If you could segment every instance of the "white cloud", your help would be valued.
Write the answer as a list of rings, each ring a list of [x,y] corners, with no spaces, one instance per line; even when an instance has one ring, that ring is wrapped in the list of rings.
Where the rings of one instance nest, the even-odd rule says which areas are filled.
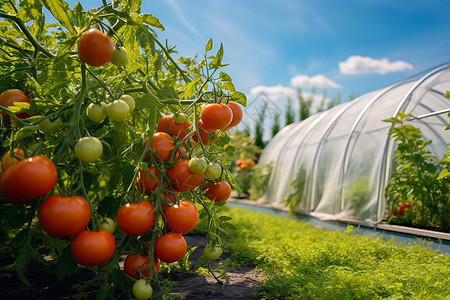
[[[287,99],[288,97],[292,98],[296,97],[296,90],[293,88],[280,85],[274,86],[266,86],[260,85],[251,89],[250,92],[249,98],[253,98],[258,96],[262,93],[263,93],[269,98],[272,100],[280,100]]]
[[[342,88],[342,86],[341,86],[332,80],[321,74],[310,77],[309,76],[300,74],[296,76],[291,79],[291,85],[295,87],[306,88]]]
[[[364,57],[357,55],[355,56],[350,56],[347,60],[343,62],[339,62],[339,67],[342,74],[350,74],[352,75],[364,73],[368,73],[385,74],[391,72],[397,72],[401,71],[412,70],[413,66],[406,62],[399,60],[392,62],[390,62],[388,58],[376,59],[369,57]]]

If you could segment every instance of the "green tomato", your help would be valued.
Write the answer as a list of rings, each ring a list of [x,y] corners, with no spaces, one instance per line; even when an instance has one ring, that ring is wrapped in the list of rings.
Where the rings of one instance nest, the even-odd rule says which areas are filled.
[[[153,294],[153,290],[150,284],[144,279],[139,279],[133,284],[132,291],[135,298],[139,300],[146,300],[151,298]]]
[[[122,100],[115,100],[115,101],[109,104],[106,108],[106,115],[113,121],[123,121],[128,116],[130,109],[130,108],[126,102]]]
[[[58,118],[53,121],[52,121],[48,118],[44,119],[43,121],[39,123],[38,128],[38,129],[44,133],[49,134],[51,134],[57,132],[60,128],[62,124],[62,122],[61,118],[58,117]]]
[[[187,117],[186,114],[182,113],[178,113],[174,114],[173,118],[174,122],[178,124],[182,124],[187,121]]]
[[[205,177],[210,180],[214,180],[218,178],[221,174],[222,169],[219,163],[209,163],[205,174]]]
[[[101,122],[106,118],[106,104],[102,102],[103,103],[99,104],[92,103],[87,107],[86,112],[88,118],[93,121],[96,122],[100,123]]]
[[[122,95],[120,98],[120,100],[122,100],[126,102],[129,107],[129,111],[131,112],[134,111],[135,105],[135,100],[129,95]]]
[[[82,161],[87,162],[94,162],[98,160],[102,154],[103,150],[103,148],[102,144],[99,139],[98,139],[94,137],[84,137],[79,140],[75,146],[75,153],[76,157]]]
[[[128,61],[128,55],[126,49],[122,47],[116,47],[114,52],[113,56],[110,61],[111,63],[117,66],[124,67],[127,65]]]
[[[115,225],[114,221],[110,218],[105,218],[103,223],[101,224],[100,225],[100,229],[102,229],[106,230],[112,234],[115,230]]]
[[[219,246],[213,246],[210,244],[209,244],[205,247],[204,252],[204,256],[209,260],[215,260],[220,257],[221,253],[222,255],[223,249]]]
[[[204,174],[206,171],[208,166],[207,162],[204,158],[200,158],[194,157],[189,160],[188,167],[190,170],[191,171],[196,174]]]

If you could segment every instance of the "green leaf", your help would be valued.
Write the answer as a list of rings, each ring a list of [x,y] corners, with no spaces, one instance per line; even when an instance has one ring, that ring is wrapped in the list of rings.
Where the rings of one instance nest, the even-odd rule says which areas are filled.
[[[205,47],[205,52],[207,52],[211,50],[213,45],[213,43],[212,38],[210,38]]]
[[[444,168],[440,173],[438,177],[436,179],[438,180],[442,179],[450,174],[450,173],[447,168]]]
[[[444,97],[448,98],[449,100],[450,98],[450,91],[446,91],[446,94],[445,92]]]
[[[41,0],[42,4],[46,7],[58,22],[64,27],[70,31],[73,35],[77,35],[77,31],[74,27],[72,21],[73,23],[73,13],[68,4],[61,0]]]
[[[19,131],[16,132],[15,138],[16,140],[20,140],[24,139],[24,138],[29,136],[34,135],[34,134],[37,129],[36,125],[35,127],[25,126],[26,127],[22,127]]]
[[[16,271],[19,278],[25,285],[30,286],[31,286],[30,282],[29,282],[24,273],[26,269],[30,262],[31,262],[32,258],[30,251],[27,247],[23,247],[21,251],[16,260]]]
[[[143,26],[141,26],[137,31],[136,29],[135,35],[138,42],[141,47],[145,52],[148,56],[155,56],[156,52],[155,43],[155,37],[149,29]]]
[[[63,250],[62,256],[59,258],[59,262],[57,268],[57,277],[58,281],[75,272],[78,268],[78,263],[74,260],[70,250],[70,245]]]
[[[231,100],[236,102],[244,106],[248,105],[247,104],[247,98],[245,94],[241,92],[236,92],[231,98]]]
[[[69,51],[74,47],[77,42],[78,38],[77,36],[72,36],[65,40],[60,43],[60,48],[59,46],[58,52],[54,60],[54,64],[57,64],[64,58],[68,51]]]
[[[234,84],[230,81],[228,81],[224,83],[223,88],[223,89],[227,90],[231,92],[234,92],[235,90]]]
[[[155,17],[150,14],[141,14],[141,17],[144,23],[151,26],[161,29],[163,31],[165,30],[164,26],[160,23],[159,19]]]
[[[155,109],[160,105],[161,105],[159,101],[153,94],[147,93],[140,97],[135,98],[135,110],[138,111],[145,109]]]
[[[24,102],[13,102],[14,105],[13,106],[9,106],[8,109],[12,112],[16,114],[20,112],[22,112],[27,111],[30,107],[30,103]]]

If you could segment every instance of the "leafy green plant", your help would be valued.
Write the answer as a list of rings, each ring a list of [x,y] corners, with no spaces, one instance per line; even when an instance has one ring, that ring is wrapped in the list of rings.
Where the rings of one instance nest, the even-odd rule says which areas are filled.
[[[306,172],[304,169],[300,169],[297,173],[297,174],[293,181],[290,183],[289,188],[290,193],[289,194],[283,201],[283,203],[287,205],[292,213],[293,212],[294,212],[297,207],[298,207],[302,200],[304,189],[305,188]]]
[[[268,188],[268,184],[271,174],[273,167],[273,162],[267,164],[258,164],[253,168],[252,172],[249,177],[250,177],[250,181],[249,198],[256,200],[263,196]]]
[[[198,59],[179,57],[174,47],[159,42],[156,32],[165,28],[156,17],[141,12],[141,0],[106,1],[99,7],[86,11],[78,1],[72,8],[63,0],[0,1],[0,113],[0,152],[5,160],[13,161],[9,169],[2,166],[0,208],[1,257],[14,259],[14,263],[4,268],[2,272],[16,271],[25,284],[29,284],[24,274],[27,265],[33,260],[52,267],[60,280],[78,271],[78,262],[96,272],[95,278],[83,284],[80,289],[99,288],[98,299],[110,298],[117,294],[130,295],[132,282],[119,267],[118,258],[123,252],[148,253],[152,271],[146,280],[152,282],[157,296],[165,289],[159,286],[153,260],[155,242],[169,232],[163,207],[186,199],[194,202],[206,224],[207,239],[212,245],[222,244],[229,219],[222,216],[219,221],[213,212],[216,205],[205,197],[202,188],[207,181],[202,174],[191,174],[186,166],[189,159],[198,157],[220,166],[219,179],[233,183],[233,175],[227,171],[235,150],[226,131],[217,128],[207,131],[200,127],[202,105],[235,102],[246,106],[246,95],[235,90],[231,77],[224,71],[222,44],[213,54],[213,40],[207,41],[203,55]],[[50,194],[66,197],[79,196],[88,204],[90,211],[88,224],[82,223],[82,231],[62,236],[49,235],[43,231],[41,205]],[[17,184],[20,167],[37,160],[33,157],[45,157],[52,181],[49,189],[28,195],[29,189]],[[147,215],[140,224],[117,218],[119,209],[126,207]],[[118,228],[113,237],[109,231],[98,230],[107,218],[117,221]],[[43,177],[42,169],[32,172],[33,178],[20,182],[33,185],[34,180]],[[45,24],[45,10],[54,16],[56,24]],[[11,101],[9,90],[14,90],[24,101]],[[87,139],[94,142],[82,148],[76,144]],[[160,121],[166,117],[172,120],[171,125],[161,125]],[[55,228],[64,217],[54,216]],[[16,149],[22,149],[24,156],[16,155]],[[195,185],[189,181],[192,177],[199,178]],[[93,244],[83,242],[92,238]],[[119,243],[115,246],[114,237]]]
[[[445,159],[438,161],[427,148],[433,141],[424,141],[420,130],[407,123],[407,119],[414,117],[400,112],[397,116],[386,120],[394,125],[391,130],[391,135],[396,143],[397,147],[394,152],[393,161],[394,165],[392,169],[390,181],[386,188],[386,197],[388,201],[388,221],[392,223],[411,225],[416,227],[446,231],[450,230],[450,217],[449,180],[448,176],[439,176],[440,171],[449,166],[449,161]],[[404,208],[406,202],[408,207]]]
[[[450,256],[430,249],[429,242],[419,240],[409,245],[400,245],[393,239],[386,241],[379,237],[358,235],[358,229],[350,226],[343,232],[323,230],[293,217],[281,217],[234,207],[231,212],[236,230],[231,231],[232,237],[227,245],[228,250],[234,263],[255,266],[257,272],[261,272],[265,278],[263,284],[257,288],[257,297],[267,299],[432,299],[446,299],[450,293]]]

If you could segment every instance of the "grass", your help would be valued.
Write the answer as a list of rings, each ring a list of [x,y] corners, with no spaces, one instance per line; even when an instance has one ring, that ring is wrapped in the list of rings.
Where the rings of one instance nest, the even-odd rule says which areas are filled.
[[[241,208],[233,208],[228,214],[233,217],[232,223],[236,227],[227,246],[231,253],[231,258],[234,262],[253,265],[264,272],[266,278],[262,286],[257,289],[257,297],[269,299],[442,299],[450,299],[450,256],[431,250],[428,244],[419,242],[409,247],[400,245],[393,240],[385,241],[379,238],[358,235],[352,232],[354,227],[349,226],[344,233],[319,229],[294,218],[286,218],[255,212]]]

